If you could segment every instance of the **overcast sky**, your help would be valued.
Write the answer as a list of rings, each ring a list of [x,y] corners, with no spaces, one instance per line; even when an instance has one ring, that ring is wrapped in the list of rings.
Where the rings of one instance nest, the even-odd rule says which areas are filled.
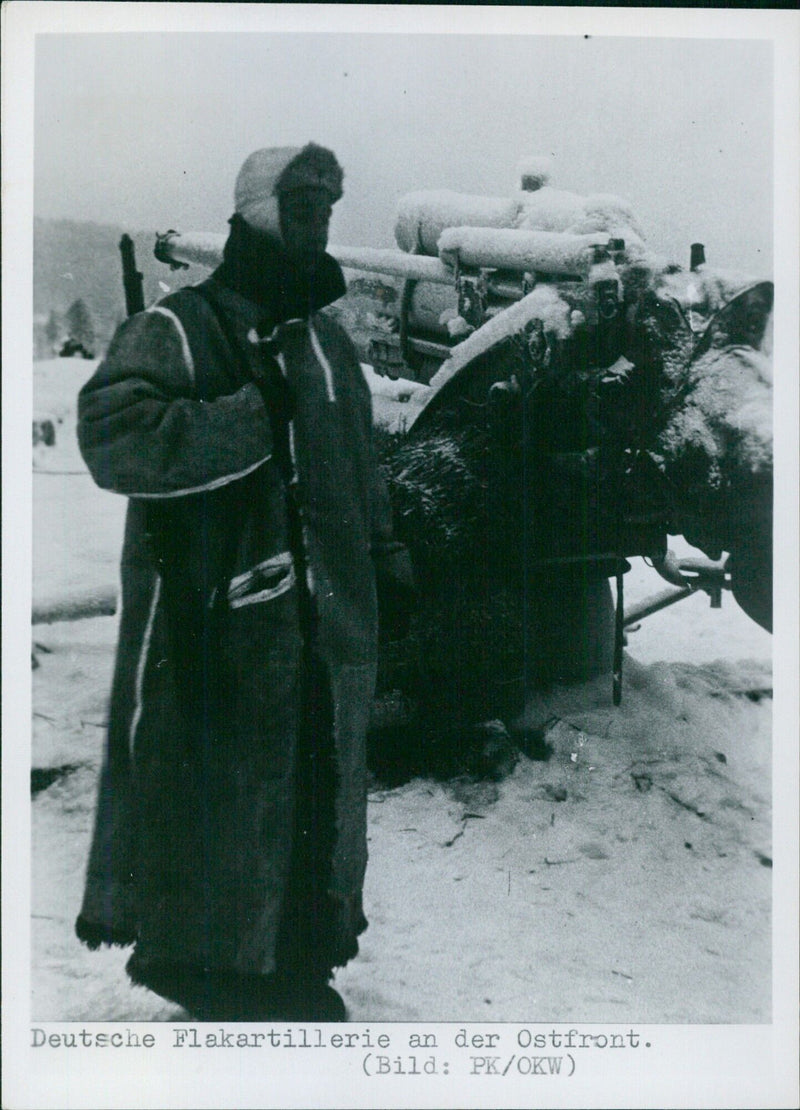
[[[653,248],[679,262],[688,262],[690,242],[703,241],[712,264],[767,275],[772,266],[772,59],[769,41],[475,35],[192,33],[178,34],[50,34],[37,37],[35,80],[35,214],[114,223],[136,230],[199,229],[224,231],[231,210],[234,177],[245,156],[257,147],[315,140],[334,149],[345,169],[345,196],[334,211],[333,242],[391,246],[397,197],[413,189],[442,188],[504,197],[513,189],[521,157],[551,155],[554,185],[580,192],[612,192],[629,198]]]

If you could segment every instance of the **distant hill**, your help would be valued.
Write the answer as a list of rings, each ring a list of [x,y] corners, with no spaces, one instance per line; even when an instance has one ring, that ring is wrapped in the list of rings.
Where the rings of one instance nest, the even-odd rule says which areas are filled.
[[[149,304],[166,294],[159,281],[173,289],[201,280],[205,271],[198,267],[172,272],[153,257],[154,233],[89,222],[34,218],[33,272],[34,356],[40,358],[51,356],[44,333],[47,320],[54,311],[62,320],[68,308],[78,299],[82,299],[89,309],[96,334],[96,354],[102,354],[118,323],[126,316],[119,245],[120,238],[127,230],[134,242],[137,267],[143,275],[144,303]],[[65,326],[61,338],[66,338]]]
[[[199,265],[174,272],[154,258],[155,234],[151,231],[139,231],[106,224],[35,218],[33,262],[34,325],[33,346],[35,359],[49,359],[56,355],[69,334],[63,316],[77,299],[83,300],[89,310],[96,337],[93,354],[100,358],[118,325],[126,315],[119,241],[126,231],[134,242],[137,269],[143,274],[144,304],[150,305],[171,290],[200,281],[209,271]],[[337,303],[335,311],[353,337],[362,359],[366,358],[375,316],[396,316],[400,282],[381,276],[368,277],[348,271],[350,293]],[[61,322],[61,331],[54,348],[46,336],[47,324],[53,312]]]

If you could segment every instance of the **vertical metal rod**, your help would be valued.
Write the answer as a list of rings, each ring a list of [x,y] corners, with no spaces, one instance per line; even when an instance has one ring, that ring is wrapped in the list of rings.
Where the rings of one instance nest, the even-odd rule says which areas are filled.
[[[614,706],[619,706],[621,702],[622,690],[622,680],[624,633],[624,616],[623,573],[618,573],[616,577],[616,600],[613,675],[612,697]]]
[[[690,270],[694,273],[700,266],[705,264],[705,255],[704,244],[698,243],[692,243],[690,249]]]
[[[143,274],[136,269],[135,253],[133,241],[129,235],[123,234],[119,246],[122,258],[123,278],[127,315],[131,316],[144,310],[143,281]]]

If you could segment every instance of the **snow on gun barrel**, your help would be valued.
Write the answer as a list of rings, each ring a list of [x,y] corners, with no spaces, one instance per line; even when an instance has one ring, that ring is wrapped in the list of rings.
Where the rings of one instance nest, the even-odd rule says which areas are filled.
[[[682,533],[713,558],[730,551],[734,592],[747,612],[767,628],[771,619],[771,383],[768,332],[773,285],[706,267],[694,250],[690,269],[666,262],[649,249],[627,200],[603,194],[586,197],[549,187],[547,166],[521,166],[522,188],[509,198],[478,197],[440,190],[416,192],[400,199],[395,232],[399,250],[330,247],[345,268],[388,275],[403,282],[393,317],[382,305],[366,356],[377,372],[431,384],[428,401],[407,425],[407,438],[428,445],[432,468],[442,461],[439,436],[457,436],[480,422],[496,457],[524,430],[526,469],[535,462],[535,488],[524,491],[536,516],[535,559],[598,559],[608,575],[614,559],[638,553],[662,557],[666,534]],[[156,253],[165,261],[213,264],[220,258],[223,236],[172,233],[160,240]],[[499,467],[520,467],[513,451]],[[426,527],[425,516],[412,511],[406,515]],[[514,474],[520,487],[532,479]]]
[[[582,378],[594,379],[590,408],[601,415],[592,449],[609,459],[616,453],[627,460],[610,484],[612,500],[632,499],[627,516],[642,515],[642,499],[670,533],[681,532],[714,558],[729,551],[733,592],[742,606],[761,625],[771,628],[772,498],[771,283],[708,267],[701,244],[693,244],[689,270],[666,262],[646,247],[643,233],[627,200],[602,193],[586,197],[550,187],[547,159],[520,164],[521,189],[510,199],[479,198],[442,191],[416,192],[400,200],[395,236],[402,249],[434,253],[454,270],[458,313],[467,308],[469,319],[448,320],[452,341],[431,380],[433,394],[417,420],[418,434],[444,408],[454,420],[452,397],[479,401],[506,397],[527,387],[538,389],[537,408],[551,419],[560,406],[551,384],[558,381],[562,398]],[[437,302],[419,285],[406,291],[405,356],[413,371],[426,368],[414,349],[414,337],[432,339],[429,305]],[[553,434],[533,413],[526,426],[537,431],[536,454]],[[571,415],[584,423],[592,415],[578,406]]]

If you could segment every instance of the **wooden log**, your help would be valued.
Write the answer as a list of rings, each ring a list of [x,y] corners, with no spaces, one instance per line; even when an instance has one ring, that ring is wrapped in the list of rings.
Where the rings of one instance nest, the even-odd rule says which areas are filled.
[[[32,624],[49,624],[64,621],[72,621],[103,616],[111,616],[117,612],[117,587],[106,586],[78,591],[67,596],[61,595],[41,598],[34,601],[32,612]]]

